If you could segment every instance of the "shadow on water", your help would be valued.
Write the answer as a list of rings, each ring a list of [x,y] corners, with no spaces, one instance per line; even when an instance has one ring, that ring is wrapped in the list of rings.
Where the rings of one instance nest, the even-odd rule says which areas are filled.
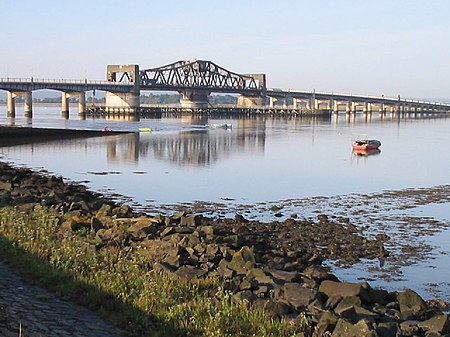
[[[120,329],[122,336],[196,336],[201,334],[197,331],[175,327],[167,322],[162,321],[152,314],[144,311],[132,304],[124,302],[112,294],[104,291],[95,286],[76,279],[74,275],[52,266],[42,258],[21,248],[17,244],[0,235],[0,258],[6,260],[10,268],[28,283],[39,286],[48,290],[62,299],[82,306],[94,312],[101,318]],[[11,283],[11,287],[16,286]],[[88,326],[84,328],[89,330]]]

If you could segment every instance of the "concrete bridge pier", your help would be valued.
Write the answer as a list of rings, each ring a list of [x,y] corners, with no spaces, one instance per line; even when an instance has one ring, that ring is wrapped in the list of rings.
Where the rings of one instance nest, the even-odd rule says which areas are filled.
[[[32,117],[32,92],[30,91],[19,91],[21,92],[8,91],[7,94],[7,116],[9,117],[13,117],[13,119],[16,115],[15,106],[15,98],[21,96],[19,97],[24,97],[24,115],[27,119]]]
[[[333,112],[338,113],[339,111],[339,102],[335,100],[333,102]]]
[[[67,92],[62,92],[61,99],[61,112],[62,116],[64,119],[68,119],[69,117],[69,102],[70,94],[66,93]]]
[[[311,106],[311,100],[309,99],[305,101],[305,104],[306,110],[310,110],[312,109]]]
[[[139,91],[135,92],[119,93],[106,92],[105,101],[107,111],[116,111],[131,112],[135,112],[136,108],[140,108]]]
[[[334,111],[334,101],[335,100],[331,99],[325,102],[327,102],[327,110],[330,111]]]
[[[210,93],[209,91],[201,90],[184,90],[179,92],[180,94],[180,101],[181,107],[186,108],[199,109],[208,108],[209,104],[209,102],[208,97]]]
[[[356,107],[354,102],[350,101],[348,101],[346,105],[346,113],[349,114],[356,112]]]
[[[277,99],[273,97],[269,97],[269,107],[272,108],[273,108],[275,103],[277,100]]]
[[[310,98],[309,106],[310,108],[311,109],[316,111],[320,109],[319,108],[320,103],[318,99],[317,101],[315,94],[313,94]]]
[[[293,97],[292,100],[292,109],[297,110],[298,108],[298,102],[297,98]]]
[[[83,117],[87,116],[86,115],[86,94],[84,91],[78,93],[78,116]]]
[[[266,97],[262,96],[249,96],[239,95],[237,101],[237,105],[241,107],[243,107],[262,106],[266,104]]]
[[[7,93],[7,117],[15,117],[15,99],[16,95],[13,92],[9,91]]]
[[[86,102],[85,93],[86,92],[83,91],[79,92],[62,92],[61,105],[61,109],[62,117],[66,119],[68,119],[69,118],[70,106],[69,98],[75,96],[79,97],[78,98],[78,115],[82,117],[86,115]]]
[[[365,102],[364,104],[363,111],[364,113],[371,114],[372,112],[372,104],[369,102]]]
[[[32,118],[32,92],[30,91],[26,91],[23,93],[24,97],[24,116],[27,118]]]

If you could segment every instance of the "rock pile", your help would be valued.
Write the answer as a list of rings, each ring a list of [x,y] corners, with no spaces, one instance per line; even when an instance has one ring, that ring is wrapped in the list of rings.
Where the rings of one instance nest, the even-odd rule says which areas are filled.
[[[444,311],[449,309],[446,302],[438,301],[424,301],[415,291],[392,292],[371,288],[368,283],[351,283],[341,282],[320,265],[324,259],[333,259],[345,264],[351,264],[362,258],[383,258],[386,254],[381,237],[371,240],[364,237],[361,232],[346,219],[329,218],[325,215],[319,215],[315,221],[289,219],[283,222],[264,223],[246,220],[242,215],[236,215],[235,219],[211,219],[181,211],[171,216],[158,215],[152,216],[134,213],[130,207],[116,204],[104,196],[88,191],[81,185],[64,183],[61,178],[42,175],[26,169],[15,169],[6,164],[0,164],[0,205],[12,204],[22,211],[31,211],[37,204],[63,211],[64,215],[61,219],[60,230],[75,233],[88,231],[95,235],[94,245],[96,250],[115,248],[132,248],[133,252],[146,258],[153,269],[188,279],[216,276],[223,279],[228,291],[232,292],[234,301],[250,307],[262,308],[275,319],[284,317],[295,321],[305,316],[313,325],[318,335],[348,336],[444,336],[450,333],[450,321]]]

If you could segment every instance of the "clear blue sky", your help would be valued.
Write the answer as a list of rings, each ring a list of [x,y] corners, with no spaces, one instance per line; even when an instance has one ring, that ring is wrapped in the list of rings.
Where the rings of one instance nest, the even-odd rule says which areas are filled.
[[[155,67],[183,59],[207,59],[238,73],[267,73],[268,87],[341,92],[348,93],[398,95],[421,98],[450,98],[450,1],[444,0],[308,0],[272,0],[185,1],[103,0],[54,1],[46,0],[2,0],[0,26],[0,77],[71,78],[105,79],[106,64],[138,64],[143,68]]]

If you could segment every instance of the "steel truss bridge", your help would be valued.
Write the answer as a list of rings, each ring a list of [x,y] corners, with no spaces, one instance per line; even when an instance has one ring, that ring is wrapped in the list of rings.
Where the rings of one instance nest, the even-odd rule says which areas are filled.
[[[398,97],[371,96],[296,90],[271,89],[266,86],[266,74],[239,74],[228,70],[210,61],[204,60],[177,61],[161,67],[140,70],[138,65],[107,65],[107,77],[105,81],[55,79],[36,79],[0,78],[0,90],[7,90],[7,115],[15,116],[15,97],[20,96],[24,97],[24,112],[27,117],[32,117],[32,91],[46,89],[58,90],[62,92],[62,113],[68,115],[70,97],[74,96],[78,97],[78,110],[80,115],[86,112],[85,91],[98,90],[106,92],[106,111],[120,111],[134,113],[140,109],[139,97],[141,91],[175,91],[180,93],[180,108],[196,110],[209,108],[208,96],[212,93],[239,94],[237,105],[248,110],[254,109],[282,109],[292,111],[338,111],[355,112],[360,110],[369,113],[373,111],[397,111],[435,113],[450,113],[450,104],[405,99]]]

